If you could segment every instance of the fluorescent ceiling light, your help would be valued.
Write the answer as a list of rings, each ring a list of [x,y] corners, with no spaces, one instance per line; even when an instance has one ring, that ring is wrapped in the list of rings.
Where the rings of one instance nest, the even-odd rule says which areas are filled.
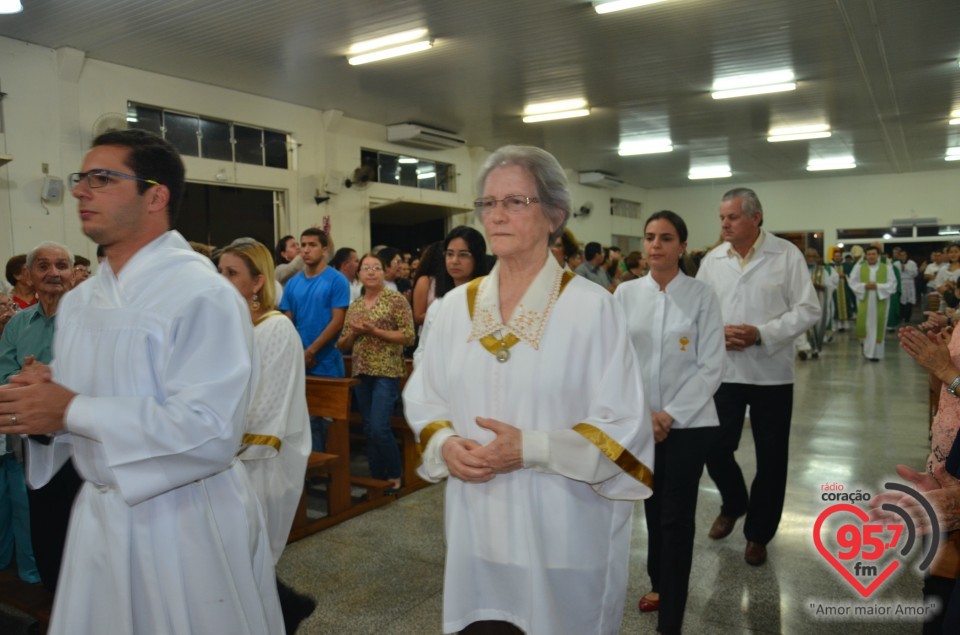
[[[818,159],[811,159],[807,165],[807,171],[820,171],[846,169],[851,169],[856,167],[855,159],[851,156],[845,157],[838,157]]]
[[[436,176],[436,172],[432,171],[430,172],[418,173],[417,175],[417,179],[422,180],[435,178]]]
[[[614,0],[605,2],[594,2],[594,8],[597,14],[605,14],[663,2],[665,0]]]
[[[960,160],[960,146],[952,147],[947,149],[945,157],[945,161],[955,161]]]
[[[424,40],[422,41],[380,50],[347,58],[350,65],[359,65],[423,51],[430,49],[434,44],[433,40]]]
[[[955,229],[949,226],[939,229],[938,230],[938,235],[943,236],[960,235],[960,229]]]
[[[591,113],[589,109],[577,109],[579,110],[564,111],[560,112],[537,115],[524,116],[522,120],[525,123],[532,123],[587,116]]]
[[[691,167],[688,173],[688,179],[692,180],[705,179],[728,178],[733,176],[729,166],[723,165],[717,166]]]
[[[351,46],[348,52],[349,56],[395,46],[422,39],[427,35],[428,31],[424,28],[419,28],[369,40],[359,42]]]
[[[582,109],[588,105],[585,99],[569,99],[528,105],[524,111],[524,115],[534,115]]]
[[[777,142],[823,138],[828,138],[832,135],[829,125],[825,124],[808,125],[771,129],[767,138],[767,142]]]
[[[414,157],[409,157],[401,156],[398,161],[398,163],[403,164],[416,164],[420,161]]]
[[[794,75],[792,71],[786,70],[729,77],[716,80],[713,85],[712,98],[721,99],[795,90],[796,86]]]
[[[587,116],[591,113],[584,98],[573,99],[527,105],[524,112],[523,123],[533,123],[554,120]]]
[[[949,121],[949,125],[960,125],[960,109],[952,111],[950,115],[951,119]]]
[[[662,139],[634,140],[629,140],[621,141],[618,150],[619,156],[631,156],[647,154],[666,153],[674,150],[671,139]]]
[[[0,0],[0,14],[13,14],[21,12],[23,8],[20,0]]]

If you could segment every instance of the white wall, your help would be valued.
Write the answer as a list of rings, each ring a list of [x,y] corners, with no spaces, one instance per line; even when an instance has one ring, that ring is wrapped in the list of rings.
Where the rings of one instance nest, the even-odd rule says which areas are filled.
[[[444,152],[414,151],[386,143],[385,127],[270,99],[94,60],[66,65],[61,74],[57,62],[82,58],[0,37],[0,89],[8,94],[3,103],[6,134],[0,136],[0,152],[13,155],[15,160],[0,169],[0,264],[13,254],[26,251],[42,240],[61,240],[78,253],[92,257],[96,248],[81,234],[73,200],[68,195],[60,205],[49,205],[49,216],[40,205],[41,163],[49,164],[51,174],[62,177],[79,169],[83,155],[92,139],[92,126],[102,113],[126,114],[127,100],[290,132],[298,144],[294,170],[282,170],[184,156],[189,181],[232,184],[283,191],[288,195],[288,218],[281,221],[280,232],[296,233],[330,215],[336,244],[353,246],[362,251],[369,248],[369,201],[414,200],[469,209],[474,171],[469,148]],[[461,169],[460,193],[430,192],[376,183],[364,190],[341,188],[328,202],[317,206],[313,196],[331,180],[340,184],[359,166],[361,147],[406,153],[455,164]],[[226,175],[226,180],[217,179],[218,172]]]
[[[669,209],[681,215],[687,223],[690,234],[689,242],[692,247],[712,245],[719,235],[718,206],[722,194],[733,187],[748,186],[756,191],[764,207],[764,228],[773,231],[825,231],[825,245],[836,243],[837,229],[883,227],[895,219],[915,217],[937,217],[941,224],[960,223],[960,169],[947,169],[937,171],[875,176],[839,176],[791,181],[740,183],[728,180],[707,185],[674,189],[656,189],[648,191],[644,214],[661,209]]]

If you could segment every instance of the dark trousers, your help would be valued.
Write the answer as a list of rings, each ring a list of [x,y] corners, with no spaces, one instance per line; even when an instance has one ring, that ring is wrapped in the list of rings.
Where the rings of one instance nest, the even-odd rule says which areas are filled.
[[[694,544],[696,507],[700,480],[705,462],[719,435],[719,427],[671,430],[666,439],[655,446],[654,494],[646,500],[644,506],[649,537],[647,555],[647,570],[652,583],[652,590],[660,595],[657,631],[667,634],[680,633],[687,599]]]
[[[75,470],[72,461],[67,461],[57,474],[43,487],[33,490],[28,488],[30,512],[31,537],[37,567],[44,587],[51,592],[55,592],[63,554],[71,511],[74,500],[83,482]]]
[[[746,513],[744,533],[747,540],[765,545],[774,537],[782,514],[787,476],[790,424],[792,412],[793,384],[765,385],[722,383],[714,398],[720,422],[720,437],[713,453],[707,462],[708,473],[717,486],[722,498],[721,514],[730,517],[738,517]],[[748,495],[743,475],[734,454],[739,445],[747,405],[750,409],[751,427],[756,448],[757,471]]]

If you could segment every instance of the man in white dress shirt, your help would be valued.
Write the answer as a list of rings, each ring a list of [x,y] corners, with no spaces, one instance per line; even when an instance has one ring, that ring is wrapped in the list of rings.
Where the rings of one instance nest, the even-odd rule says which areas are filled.
[[[60,304],[51,368],[34,364],[10,380],[16,385],[0,389],[0,433],[54,435],[51,443],[41,444],[31,439],[28,478],[32,486],[42,485],[70,456],[84,482],[74,504],[50,629],[50,634],[151,633],[283,633],[283,624],[276,589],[272,555],[261,512],[242,463],[235,461],[254,384],[253,333],[248,311],[236,290],[176,232],[172,231],[184,182],[184,165],[170,143],[140,129],[101,134],[86,155],[81,172],[70,176],[84,233],[105,248],[106,259],[97,276],[66,295]]]
[[[703,259],[697,277],[712,287],[721,301],[727,354],[722,383],[714,398],[720,422],[720,441],[706,465],[722,496],[722,508],[710,531],[710,538],[719,539],[731,534],[737,518],[746,514],[744,532],[747,542],[745,561],[757,567],[767,559],[766,544],[774,537],[781,517],[786,485],[794,374],[793,341],[820,319],[820,308],[803,255],[794,245],[762,230],[763,210],[755,191],[740,187],[724,194],[720,207],[721,234],[725,242],[711,250]],[[757,458],[757,472],[748,497],[744,478],[735,458],[748,405]]]

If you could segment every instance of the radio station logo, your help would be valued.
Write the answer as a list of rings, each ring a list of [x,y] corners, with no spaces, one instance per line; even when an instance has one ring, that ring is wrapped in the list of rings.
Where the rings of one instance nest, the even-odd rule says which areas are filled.
[[[879,507],[889,515],[895,515],[899,520],[880,520],[870,513],[869,504],[871,494],[858,490],[849,493],[841,483],[821,485],[821,500],[834,503],[823,510],[816,520],[813,530],[813,542],[820,555],[862,598],[867,599],[875,593],[905,564],[908,557],[914,549],[923,549],[923,541],[918,539],[916,527],[909,513],[896,503],[885,502]],[[903,484],[889,482],[884,484],[885,490],[915,499],[928,517],[931,528],[929,545],[919,565],[920,571],[926,571],[930,566],[939,545],[939,524],[932,506],[918,491]]]

